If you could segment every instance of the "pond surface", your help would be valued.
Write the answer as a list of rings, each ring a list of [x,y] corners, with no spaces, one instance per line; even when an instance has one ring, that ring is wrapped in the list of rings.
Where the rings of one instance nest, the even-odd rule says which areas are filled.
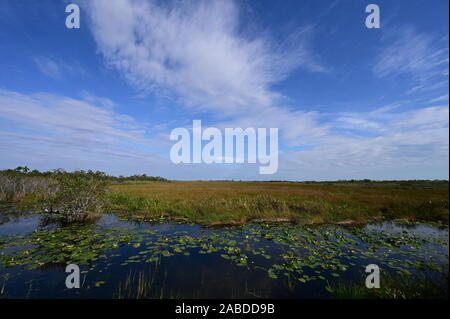
[[[448,227],[440,228],[422,224],[404,225],[388,222],[373,224],[362,227],[282,225],[249,224],[233,228],[204,228],[198,225],[162,223],[156,224],[131,222],[118,219],[115,215],[103,215],[95,224],[79,226],[59,227],[52,225],[43,226],[38,215],[9,219],[0,225],[0,298],[326,298],[330,296],[330,288],[342,281],[364,285],[366,275],[365,267],[370,264],[376,264],[380,267],[382,276],[386,273],[408,276],[425,276],[432,280],[440,280],[443,271],[448,268]],[[81,289],[67,289],[65,283],[66,277],[65,268],[67,264],[78,264],[81,271]]]

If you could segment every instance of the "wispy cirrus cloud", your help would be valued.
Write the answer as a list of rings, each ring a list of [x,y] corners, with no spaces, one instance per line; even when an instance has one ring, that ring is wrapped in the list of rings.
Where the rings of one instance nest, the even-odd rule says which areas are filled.
[[[127,115],[121,114],[113,99],[127,103],[121,91],[110,99],[89,94],[82,82],[71,94],[83,93],[80,99],[45,93],[28,94],[5,90],[0,91],[0,151],[6,155],[2,160],[3,167],[27,164],[48,168],[63,167],[96,168],[119,174],[142,172],[159,174],[170,178],[183,179],[233,178],[252,179],[262,178],[251,165],[224,165],[176,166],[154,155],[154,151],[167,158],[171,144],[167,135],[174,126],[191,125],[190,118],[201,118],[204,126],[227,127],[278,127],[280,131],[280,171],[270,179],[409,178],[440,178],[448,176],[448,104],[448,92],[440,92],[448,83],[448,47],[439,38],[410,27],[403,27],[382,39],[377,57],[365,57],[362,62],[372,62],[373,70],[358,83],[348,81],[348,88],[359,87],[369,90],[362,82],[366,80],[396,78],[411,88],[409,94],[424,93],[404,102],[404,96],[386,96],[384,106],[372,110],[377,97],[369,96],[367,104],[362,100],[364,112],[340,112],[331,107],[319,109],[303,108],[303,98],[293,98],[291,103],[277,88],[302,92],[304,83],[328,77],[330,68],[320,58],[330,56],[314,50],[316,27],[299,24],[283,33],[284,39],[274,38],[270,32],[280,26],[271,23],[266,30],[246,27],[254,19],[242,19],[241,2],[220,0],[202,1],[87,0],[81,1],[99,53],[108,66],[118,71],[126,81],[135,87],[137,96],[152,97],[156,94],[168,98],[171,110],[162,116],[151,117],[157,113],[139,109],[150,99],[145,98],[127,109]],[[34,57],[35,66],[47,77],[62,81],[67,73],[77,72],[76,64],[62,59],[55,55]],[[335,87],[328,81],[313,83],[308,94],[327,97],[336,95],[341,87]],[[349,60],[361,58],[348,51],[340,51],[337,45],[335,54]],[[158,125],[151,127],[128,114],[133,114],[140,119],[146,116]],[[289,78],[294,70],[301,70],[293,81]],[[349,39],[349,48],[354,48],[355,39]],[[357,103],[350,94],[346,101]],[[327,47],[317,40],[317,47]],[[120,88],[114,83],[112,89]],[[89,90],[96,90],[95,84]]]
[[[26,128],[31,122],[30,128],[63,132],[67,135],[79,136],[88,135],[96,136],[107,135],[113,137],[123,137],[132,139],[136,139],[143,134],[143,127],[134,122],[131,118],[125,119],[123,115],[118,114],[109,109],[97,106],[86,101],[45,93],[38,93],[29,95],[25,95],[17,92],[5,90],[0,90],[0,117],[14,121],[18,124],[22,123]],[[130,123],[134,123],[134,127],[139,127],[133,130],[126,130],[122,128]]]
[[[0,90],[0,135],[2,154],[9,154],[9,156],[24,156],[23,161],[31,160],[36,161],[47,159],[52,160],[65,160],[85,162],[94,161],[108,162],[112,160],[144,161],[153,159],[151,139],[145,137],[146,127],[128,116],[116,112],[111,108],[84,100],[70,98],[53,94],[41,93],[27,95],[7,90]]]
[[[438,106],[431,106],[400,112],[393,112],[387,109],[382,109],[378,112],[364,113],[348,113],[336,119],[332,124],[333,130],[340,129],[340,134],[330,134],[319,139],[316,147],[295,152],[287,152],[282,155],[279,166],[281,176],[290,176],[295,175],[300,179],[312,179],[321,174],[329,179],[370,178],[376,179],[435,178],[448,178],[449,144],[449,108],[447,104]]]
[[[86,72],[79,64],[72,65],[59,59],[51,57],[43,56],[35,56],[33,60],[40,72],[46,76],[57,80],[61,80],[65,74],[75,73],[80,74],[86,74]]]
[[[404,26],[395,31],[390,32],[384,39],[384,44],[377,57],[373,69],[374,74],[381,78],[403,74],[409,74],[419,85],[413,87],[413,91],[423,88],[424,84],[431,80],[441,81],[448,76],[448,40],[444,41],[437,39],[432,35],[418,31],[414,27],[408,26]]]
[[[406,133],[412,131],[420,131],[431,128],[444,128],[448,127],[449,106],[448,105],[431,106],[399,112],[392,112],[396,109],[391,109],[384,107],[368,113],[345,113],[334,121],[333,127],[338,128],[342,128],[357,129],[361,131],[365,131],[377,132],[381,134],[395,134],[401,132]]]
[[[448,101],[449,99],[449,94],[444,94],[446,95],[442,95],[437,97],[430,100],[429,103],[433,103],[438,102]]]
[[[140,122],[129,116],[116,112],[111,105],[116,103],[106,99],[85,93],[81,99],[46,93],[25,94],[14,91],[0,89],[0,151],[1,155],[0,169],[4,169],[24,165],[42,170],[47,170],[61,167],[67,170],[84,169],[100,170],[117,175],[143,173],[163,176],[176,179],[189,179],[196,175],[196,179],[225,178],[233,178],[236,171],[226,167],[217,175],[217,168],[204,164],[194,167],[189,167],[172,164],[167,157],[170,144],[169,138],[162,133],[147,136],[147,131],[153,129],[146,124]],[[247,169],[240,166],[239,171]],[[164,148],[164,154],[159,152]]]
[[[90,95],[88,99],[76,99],[46,93],[26,94],[0,89],[0,149],[3,155],[2,164],[4,168],[21,163],[48,169],[58,167],[73,168],[95,168],[117,173],[153,172],[173,179],[229,179],[239,177],[243,179],[261,179],[254,166],[221,166],[218,170],[216,165],[180,166],[173,165],[164,155],[168,153],[171,145],[165,133],[149,135],[147,125],[118,112],[101,98]],[[317,179],[379,178],[442,178],[448,175],[448,122],[449,110],[448,105],[439,105],[398,112],[397,108],[383,107],[368,113],[341,113],[325,124],[329,130],[317,135],[313,146],[300,151],[283,150],[280,155],[279,172],[269,178],[294,180]],[[319,117],[319,113],[310,116]]]
[[[100,52],[109,64],[121,72],[127,80],[141,90],[175,97],[181,104],[199,112],[212,113],[216,118],[215,127],[280,127],[283,143],[290,146],[310,146],[305,150],[294,154],[291,159],[286,159],[285,171],[299,179],[301,170],[313,167],[328,167],[340,170],[343,177],[352,171],[352,166],[364,171],[364,164],[370,172],[377,167],[400,167],[404,165],[414,165],[426,159],[436,162],[443,156],[442,150],[448,149],[448,141],[445,137],[449,125],[441,120],[448,112],[448,106],[432,107],[425,106],[414,111],[398,111],[400,105],[394,104],[366,113],[346,113],[334,114],[334,119],[325,121],[322,113],[289,107],[283,103],[283,97],[271,87],[286,78],[293,70],[301,68],[310,72],[326,72],[313,50],[311,40],[315,30],[307,26],[302,29],[296,29],[288,39],[282,43],[275,41],[267,33],[257,34],[245,33],[241,24],[238,5],[232,1],[192,1],[162,3],[154,1],[123,0],[111,2],[93,1],[86,2],[91,22],[91,29]],[[384,39],[372,72],[379,78],[409,74],[416,86],[430,85],[429,81],[441,80],[449,60],[445,58],[448,51],[442,43],[436,44],[431,36],[406,27]]]

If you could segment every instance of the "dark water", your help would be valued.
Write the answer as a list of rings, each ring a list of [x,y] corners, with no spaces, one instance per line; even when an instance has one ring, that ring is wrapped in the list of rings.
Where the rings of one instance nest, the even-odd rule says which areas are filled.
[[[41,225],[39,216],[20,217],[0,224],[0,257],[11,256],[11,264],[0,263],[0,298],[268,298],[327,298],[331,294],[327,288],[343,281],[364,285],[366,264],[376,264],[380,266],[382,275],[386,273],[413,276],[425,276],[431,280],[441,280],[443,269],[448,268],[448,228],[438,228],[426,225],[403,225],[387,222],[369,225],[361,228],[332,226],[248,225],[242,227],[214,229],[188,224],[154,224],[123,221],[112,215],[105,215],[93,225],[83,226],[83,231],[71,238],[71,230],[62,231],[54,225]],[[81,271],[81,289],[66,289],[65,263],[78,263]],[[35,249],[20,254],[29,247]]]

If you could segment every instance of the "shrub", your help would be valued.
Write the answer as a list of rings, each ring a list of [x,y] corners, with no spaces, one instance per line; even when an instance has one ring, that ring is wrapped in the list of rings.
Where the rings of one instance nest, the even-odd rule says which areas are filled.
[[[107,181],[104,173],[100,172],[84,171],[78,171],[71,173],[62,172],[54,176],[58,182],[57,190],[46,205],[46,210],[49,214],[49,217],[59,219],[66,223],[77,222],[82,222],[93,216],[101,210],[106,205],[106,195]]]
[[[38,176],[29,176],[11,171],[7,172],[3,171],[0,174],[0,201],[20,201],[28,195],[35,195],[39,197],[46,197],[52,193],[55,181],[50,178]]]

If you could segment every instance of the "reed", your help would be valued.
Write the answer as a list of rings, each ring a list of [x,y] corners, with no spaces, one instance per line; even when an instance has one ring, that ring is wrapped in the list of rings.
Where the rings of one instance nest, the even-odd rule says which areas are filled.
[[[448,223],[448,188],[419,188],[416,182],[415,188],[401,188],[385,185],[368,186],[339,183],[302,183],[280,182],[242,182],[220,181],[173,181],[169,183],[148,182],[149,183],[110,185],[110,209],[128,217],[139,218],[174,218],[209,224],[223,222],[243,223],[251,220],[268,219],[289,220],[300,223],[329,223],[345,221],[359,223],[364,223],[371,220],[388,219],[406,219],[412,221],[423,221]]]

